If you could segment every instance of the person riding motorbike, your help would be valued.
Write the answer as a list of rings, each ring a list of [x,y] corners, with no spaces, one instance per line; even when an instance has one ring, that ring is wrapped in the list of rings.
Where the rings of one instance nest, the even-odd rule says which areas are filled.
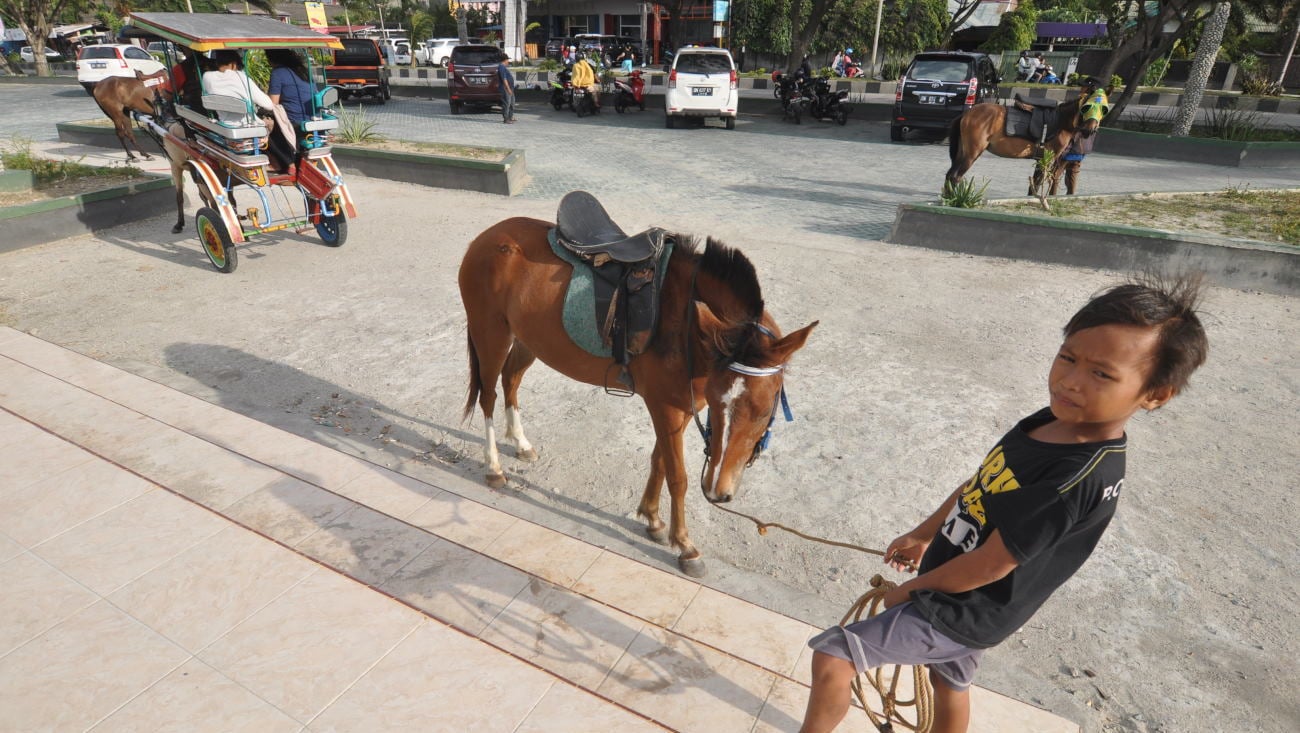
[[[589,61],[585,58],[580,57],[574,64],[572,70],[572,83],[575,88],[585,88],[591,95],[596,108],[600,109],[599,87],[596,83],[595,73]]]

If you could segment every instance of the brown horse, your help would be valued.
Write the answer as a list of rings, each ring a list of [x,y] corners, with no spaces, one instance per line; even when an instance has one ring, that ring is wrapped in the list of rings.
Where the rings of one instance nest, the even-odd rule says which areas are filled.
[[[1037,140],[1006,135],[1007,107],[996,103],[979,103],[952,122],[949,135],[949,150],[951,165],[945,176],[945,188],[956,185],[986,150],[1002,157],[1013,158],[1037,158],[1044,149],[1052,151],[1054,161],[1059,161],[1061,153],[1076,134],[1088,137],[1095,133],[1108,110],[1105,93],[1097,92],[1065,100],[1057,106],[1057,127],[1049,130],[1046,141],[1040,146]],[[1036,170],[1035,181],[1041,175]]]
[[[648,478],[638,511],[651,538],[679,549],[679,565],[688,576],[703,577],[706,568],[686,529],[685,498],[688,480],[683,453],[683,433],[701,407],[709,406],[708,458],[701,487],[708,502],[729,502],[738,490],[743,470],[757,456],[783,388],[783,366],[804,345],[816,322],[783,337],[766,311],[754,267],[742,253],[709,239],[701,251],[694,239],[676,236],[661,290],[658,333],[645,351],[631,359],[627,367],[648,410],[656,435]],[[517,458],[534,461],[538,455],[523,433],[517,393],[525,370],[537,359],[570,378],[593,385],[605,385],[615,361],[590,354],[569,339],[561,318],[571,266],[555,255],[548,242],[549,222],[513,217],[491,226],[470,244],[459,271],[459,284],[468,320],[470,379],[465,418],[477,402],[485,417],[487,482],[497,488],[504,486],[493,421],[498,376],[501,382],[506,404],[505,438],[515,441]],[[659,498],[666,479],[671,500],[669,528],[659,518]]]
[[[165,72],[161,71],[145,77],[137,71],[135,77],[110,76],[95,84],[92,95],[99,106],[114,123],[115,130],[129,161],[136,160],[127,146],[128,140],[144,158],[151,160],[151,156],[140,148],[133,133],[130,115],[132,111],[151,116],[155,115],[154,103],[155,87],[148,85],[149,81],[160,80],[162,90],[168,90]],[[184,186],[186,164],[190,157],[189,151],[179,142],[185,139],[186,134],[183,125],[177,121],[168,128],[170,135],[161,137],[164,150],[170,162],[171,175],[176,194],[177,220],[171,231],[176,234],[183,230],[185,221]],[[201,195],[205,202],[211,202],[211,196],[202,182],[196,179]]]
[[[155,85],[166,83],[166,72],[160,71],[148,76],[141,76],[137,71],[135,77],[109,76],[94,85],[92,95],[97,104],[113,123],[115,130],[129,161],[136,161],[135,157],[128,147],[128,141],[145,160],[151,160],[152,156],[140,148],[132,130],[131,111],[151,116],[155,114],[153,102],[155,93],[154,87],[146,84],[147,80]]]

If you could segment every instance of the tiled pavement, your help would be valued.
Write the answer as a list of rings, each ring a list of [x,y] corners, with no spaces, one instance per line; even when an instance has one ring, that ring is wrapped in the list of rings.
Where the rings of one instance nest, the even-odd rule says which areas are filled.
[[[0,729],[16,731],[412,731],[793,731],[807,696],[807,639],[817,628],[472,501],[456,493],[456,476],[436,487],[341,453],[11,329],[0,327],[0,589]],[[991,692],[976,690],[976,731],[1078,731],[1077,725]],[[856,709],[844,729],[867,730],[865,715]]]

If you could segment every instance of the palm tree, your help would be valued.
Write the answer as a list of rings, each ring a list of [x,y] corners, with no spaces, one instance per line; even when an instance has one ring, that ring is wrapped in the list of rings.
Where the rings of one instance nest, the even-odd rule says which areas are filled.
[[[1188,136],[1200,104],[1210,72],[1218,54],[1231,11],[1231,2],[1221,2],[1216,5],[1212,14],[1205,22],[1204,30],[1196,51],[1173,127],[1172,134],[1176,136]]]

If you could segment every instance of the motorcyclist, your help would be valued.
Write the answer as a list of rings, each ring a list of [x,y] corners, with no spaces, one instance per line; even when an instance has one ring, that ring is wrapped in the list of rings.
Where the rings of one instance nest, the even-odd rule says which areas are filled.
[[[844,54],[842,61],[842,68],[840,75],[845,77],[852,76],[856,64],[852,58],[853,48],[846,48]]]
[[[590,63],[585,57],[579,57],[572,67],[572,83],[575,88],[585,88],[591,95],[596,108],[600,108],[599,88],[596,83],[595,72]]]
[[[805,53],[802,58],[801,62],[795,73],[796,80],[801,80],[811,78],[812,72],[809,56],[810,55]]]

